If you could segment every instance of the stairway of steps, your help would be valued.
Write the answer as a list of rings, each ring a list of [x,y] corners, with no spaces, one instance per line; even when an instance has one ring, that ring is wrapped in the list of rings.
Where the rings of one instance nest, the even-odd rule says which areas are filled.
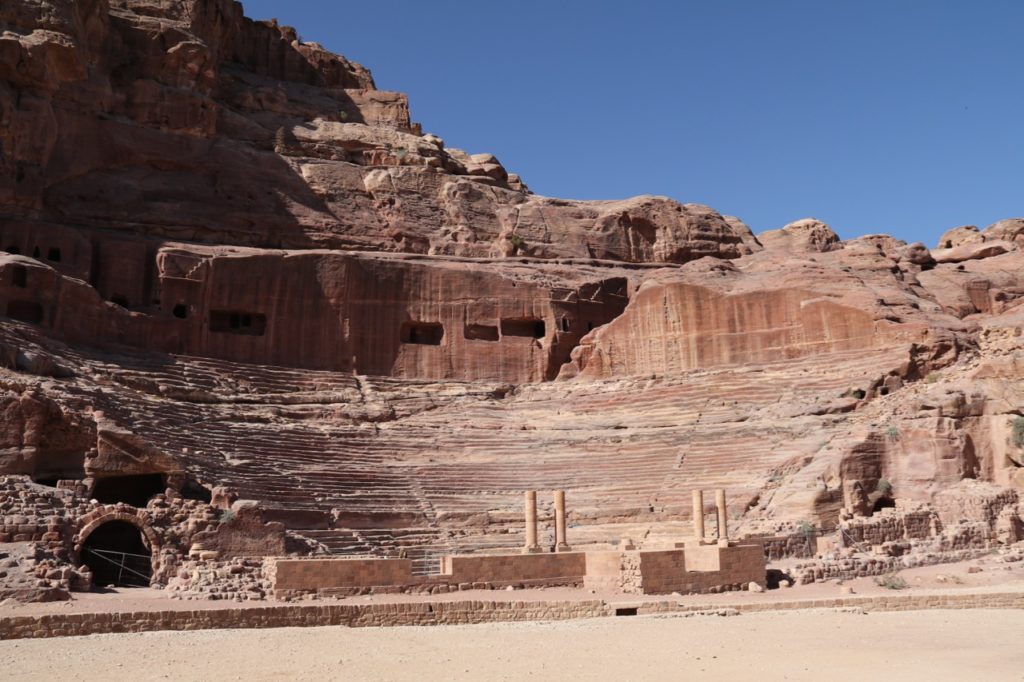
[[[850,388],[866,388],[869,382],[907,362],[906,347],[843,352],[782,362],[712,369],[655,377],[545,383],[521,387],[507,396],[490,385],[355,376],[345,373],[258,366],[201,358],[60,351],[83,367],[78,378],[61,383],[61,389],[103,411],[107,418],[181,460],[206,485],[230,485],[244,498],[257,499],[276,509],[408,514],[427,519],[425,528],[297,530],[340,555],[370,554],[393,557],[403,550],[419,571],[433,571],[439,556],[456,551],[516,550],[523,538],[506,523],[459,525],[469,515],[507,519],[521,515],[522,490],[566,489],[571,509],[584,514],[575,532],[589,543],[615,542],[619,532],[643,532],[654,537],[685,522],[693,489],[726,488],[734,511],[756,494],[773,468],[805,450],[809,439],[825,437],[824,422],[815,418],[777,419],[766,434],[764,422],[747,422],[750,412],[798,400],[833,400]],[[388,406],[392,415],[372,424],[347,416],[371,404]],[[601,514],[624,520],[603,524]],[[0,338],[19,332],[3,329]]]

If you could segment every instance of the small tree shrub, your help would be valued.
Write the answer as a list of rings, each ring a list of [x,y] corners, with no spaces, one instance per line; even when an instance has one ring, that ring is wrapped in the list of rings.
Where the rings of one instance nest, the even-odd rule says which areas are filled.
[[[1024,417],[1018,416],[1012,420],[1012,441],[1015,446],[1019,448],[1024,448]]]
[[[895,574],[886,574],[888,575],[879,576],[874,579],[876,585],[880,586],[886,589],[895,590],[900,590],[907,589],[909,586],[907,582],[901,577]]]

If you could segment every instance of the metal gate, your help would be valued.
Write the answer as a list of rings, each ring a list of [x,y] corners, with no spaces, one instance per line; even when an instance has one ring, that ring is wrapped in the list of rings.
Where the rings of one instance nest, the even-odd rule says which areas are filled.
[[[116,571],[117,577],[114,582],[115,586],[136,587],[149,587],[151,576],[151,556],[85,547],[83,551],[110,565],[111,572]],[[98,585],[99,588],[107,585]]]

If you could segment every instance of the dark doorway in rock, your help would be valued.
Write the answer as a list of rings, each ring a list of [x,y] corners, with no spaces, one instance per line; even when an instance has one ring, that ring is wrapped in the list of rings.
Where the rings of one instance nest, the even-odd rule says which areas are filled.
[[[874,503],[872,510],[872,513],[876,513],[883,509],[890,508],[895,508],[896,504],[895,500],[889,497],[879,497]]]
[[[143,474],[100,478],[96,480],[92,497],[103,504],[113,504],[120,502],[143,509],[153,496],[166,492],[166,480],[163,474]]]
[[[185,499],[196,500],[209,504],[212,500],[212,494],[211,490],[194,480],[188,479],[182,486],[180,492],[181,496]]]
[[[442,324],[433,322],[408,322],[403,324],[400,333],[400,339],[402,343],[408,344],[431,345],[437,346],[441,344],[444,336],[444,328]]]
[[[507,318],[501,320],[501,332],[502,336],[514,336],[540,339],[544,337],[546,333],[545,324],[543,320],[535,318]]]
[[[19,300],[13,300],[8,303],[6,311],[7,316],[16,320],[33,324],[37,324],[42,322],[44,315],[43,307],[38,302]]]
[[[25,266],[21,265],[14,265],[12,268],[12,284],[14,287],[23,288],[27,288],[27,270]]]
[[[209,327],[212,332],[259,336],[264,336],[267,323],[266,316],[260,313],[240,311],[234,311],[212,310],[210,314],[210,320]]]
[[[89,567],[93,575],[93,584],[95,588],[116,587],[149,587],[152,571],[152,551],[146,545],[141,531],[132,524],[122,521],[110,521],[99,526],[86,538],[81,551],[81,561]]]

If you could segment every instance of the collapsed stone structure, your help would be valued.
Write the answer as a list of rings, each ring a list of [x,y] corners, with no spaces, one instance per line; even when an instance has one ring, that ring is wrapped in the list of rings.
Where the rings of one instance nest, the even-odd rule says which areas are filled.
[[[1024,484],[1024,402],[1020,391],[1024,218],[950,230],[934,250],[878,234],[843,242],[823,223],[808,218],[756,237],[741,221],[707,207],[654,197],[584,203],[537,196],[492,156],[454,150],[413,122],[404,95],[378,90],[366,68],[300,40],[292,28],[247,19],[231,0],[26,0],[0,6],[0,524],[0,596],[56,599],[71,590],[138,579],[189,596],[252,598],[308,587],[275,587],[296,560],[304,570],[329,557],[377,557],[369,582],[442,586],[431,578],[527,548],[575,550],[520,556],[486,580],[452,580],[443,584],[524,584],[584,555],[573,576],[601,575],[622,589],[647,589],[634,578],[660,565],[680,583],[684,564],[753,566],[750,550],[679,541],[705,526],[701,489],[725,489],[733,516],[716,515],[722,538],[755,537],[769,557],[821,557],[801,569],[809,580],[844,571],[887,570],[900,561],[933,561],[1022,539],[1018,491]],[[523,490],[564,489],[573,503],[538,510],[540,530],[524,539]]]

